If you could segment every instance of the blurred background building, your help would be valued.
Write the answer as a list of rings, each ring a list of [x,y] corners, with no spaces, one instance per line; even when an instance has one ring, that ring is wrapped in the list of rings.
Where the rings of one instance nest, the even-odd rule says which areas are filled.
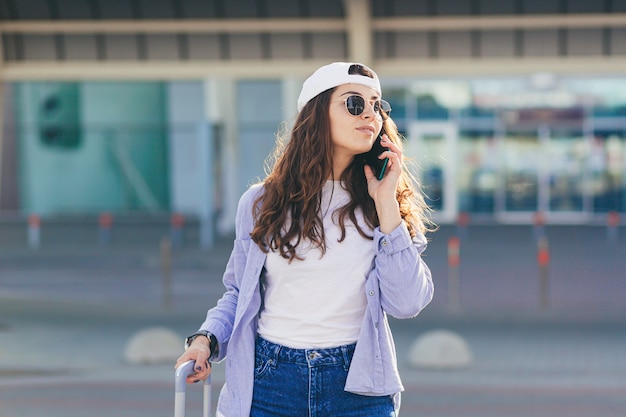
[[[3,218],[22,218],[34,212],[44,218],[83,218],[109,211],[117,216],[155,216],[179,213],[198,220],[201,242],[209,245],[214,236],[232,231],[237,200],[249,184],[264,176],[264,161],[272,149],[281,123],[288,125],[296,116],[296,100],[302,81],[318,66],[337,60],[364,62],[380,73],[384,96],[393,106],[392,116],[406,138],[406,154],[416,160],[438,223],[452,223],[464,212],[479,221],[530,224],[539,212],[551,223],[582,224],[604,222],[608,213],[626,213],[626,0],[247,0],[0,0],[0,126],[0,212]]]

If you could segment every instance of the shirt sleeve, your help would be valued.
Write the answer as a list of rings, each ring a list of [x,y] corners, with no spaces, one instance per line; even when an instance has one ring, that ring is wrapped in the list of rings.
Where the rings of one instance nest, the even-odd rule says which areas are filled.
[[[199,329],[210,331],[217,339],[219,347],[217,354],[211,356],[210,361],[221,361],[227,353],[228,345],[233,329],[239,298],[240,281],[246,264],[246,260],[250,245],[254,244],[250,238],[253,223],[252,208],[261,188],[255,185],[242,195],[238,205],[236,217],[236,235],[233,249],[223,275],[222,280],[226,290],[215,306],[207,312],[206,318]]]
[[[408,318],[413,317],[429,304],[432,299],[434,291],[431,272],[421,256],[427,245],[426,237],[420,233],[412,239],[406,226],[403,222],[389,234],[383,234],[378,227],[374,231],[374,243],[376,247],[374,266],[372,273],[378,284],[379,289],[381,306],[384,311],[397,318]]]

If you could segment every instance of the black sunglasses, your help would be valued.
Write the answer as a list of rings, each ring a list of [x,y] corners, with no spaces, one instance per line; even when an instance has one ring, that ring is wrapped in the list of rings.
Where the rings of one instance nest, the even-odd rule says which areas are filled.
[[[365,100],[362,96],[356,95],[350,95],[344,99],[347,111],[351,114],[355,116],[359,116],[364,112],[365,108]],[[388,117],[391,111],[391,105],[386,101],[381,99],[379,100],[375,100],[373,104],[373,109],[376,114],[379,114],[383,117]]]

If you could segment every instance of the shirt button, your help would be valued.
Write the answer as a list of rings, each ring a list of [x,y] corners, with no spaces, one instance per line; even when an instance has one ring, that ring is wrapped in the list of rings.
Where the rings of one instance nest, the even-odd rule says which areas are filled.
[[[375,294],[373,290],[369,292],[370,297],[371,296],[375,296],[373,295]]]
[[[381,244],[383,245],[381,246],[387,246],[388,242],[387,244],[387,240],[383,240]]]

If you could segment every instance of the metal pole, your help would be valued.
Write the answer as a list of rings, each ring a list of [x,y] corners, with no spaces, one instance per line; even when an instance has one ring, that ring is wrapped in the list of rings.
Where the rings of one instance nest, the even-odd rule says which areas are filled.
[[[549,308],[549,269],[550,257],[548,241],[547,237],[541,236],[538,241],[538,247],[537,258],[539,269],[539,289],[540,307],[542,311],[547,311]]]
[[[451,237],[448,241],[448,264],[449,268],[448,285],[448,303],[450,311],[458,311],[460,308],[460,239],[457,237]]]
[[[172,303],[172,246],[170,241],[167,237],[161,238],[160,250],[161,248],[161,259],[163,286],[163,302],[165,307],[171,307]]]
[[[0,200],[1,202],[2,190],[2,179],[3,163],[2,164],[3,155],[5,126],[4,115],[4,84],[2,80],[0,80]],[[0,42],[0,71],[2,70],[3,62],[3,53],[2,42]],[[0,41],[2,38],[2,34],[0,31]]]
[[[185,219],[184,215],[180,213],[172,213],[170,220],[170,236],[171,242],[174,247],[178,248],[182,247],[183,243],[183,230]]]
[[[545,237],[545,225],[546,221],[544,211],[536,211],[533,216],[533,231],[535,242],[539,242],[541,238]]]

